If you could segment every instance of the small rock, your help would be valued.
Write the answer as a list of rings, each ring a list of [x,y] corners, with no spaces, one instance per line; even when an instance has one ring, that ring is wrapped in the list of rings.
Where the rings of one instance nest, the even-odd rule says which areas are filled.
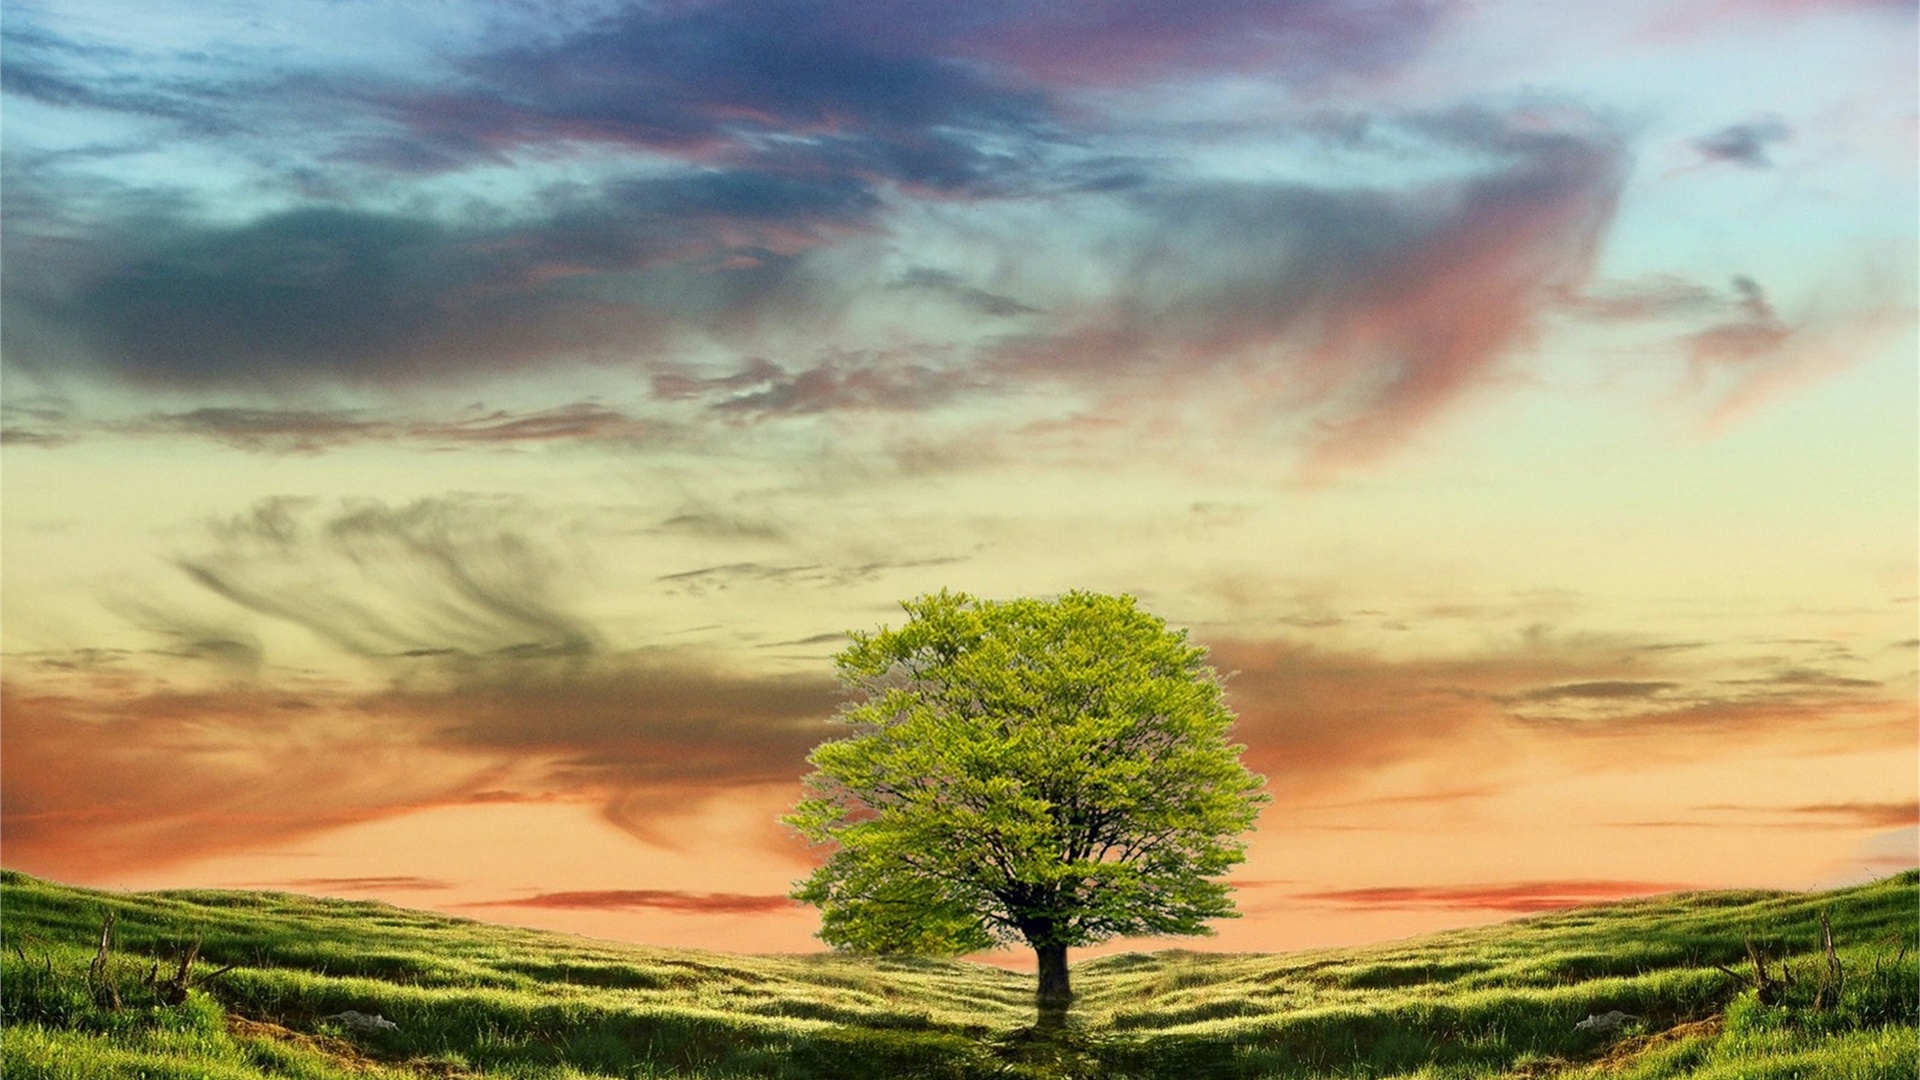
[[[1576,1030],[1588,1030],[1602,1032],[1616,1030],[1627,1020],[1639,1018],[1618,1010],[1613,1010],[1603,1014],[1591,1014],[1586,1019],[1575,1024]]]
[[[320,1020],[338,1020],[351,1029],[365,1031],[398,1030],[398,1025],[385,1019],[379,1014],[367,1015],[354,1010],[347,1010],[340,1013],[321,1017]]]

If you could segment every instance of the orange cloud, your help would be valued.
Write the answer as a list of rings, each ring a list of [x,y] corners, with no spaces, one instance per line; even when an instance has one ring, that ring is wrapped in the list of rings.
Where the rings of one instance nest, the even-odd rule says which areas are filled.
[[[451,882],[414,876],[389,876],[376,876],[302,878],[268,883],[266,887],[291,889],[306,892],[371,892],[394,891],[400,892],[445,890],[453,887]]]
[[[1610,900],[1687,890],[1693,886],[1667,882],[1582,880],[1489,884],[1375,887],[1296,893],[1296,898],[1380,909],[1411,909],[1440,908],[1464,910],[1487,910],[1521,913],[1566,909]]]
[[[123,671],[50,667],[0,688],[6,719],[0,769],[0,819],[12,863],[51,876],[83,877],[277,845],[322,831],[444,806],[561,800],[594,804],[608,821],[653,844],[674,847],[677,820],[735,792],[797,781],[813,746],[840,733],[828,720],[840,697],[826,676],[754,676],[716,669],[698,655],[598,656],[559,663],[498,661],[485,677],[410,678],[384,691],[313,687],[296,694],[243,685],[188,692],[150,685]],[[1523,733],[1529,753],[1552,753],[1578,769],[1712,758],[1729,734],[1798,751],[1911,744],[1914,707],[1898,690],[1779,656],[1772,676],[1733,680],[1698,651],[1534,642],[1480,656],[1396,659],[1316,649],[1295,641],[1214,642],[1211,663],[1224,672],[1249,766],[1267,775],[1281,804],[1302,807],[1381,797],[1369,784],[1385,770],[1408,764],[1454,777],[1411,799],[1437,803],[1490,798],[1518,778],[1500,769]],[[1914,820],[1911,805],[1836,801],[1790,809],[1805,821],[1888,826]],[[364,880],[338,888],[403,887]]]

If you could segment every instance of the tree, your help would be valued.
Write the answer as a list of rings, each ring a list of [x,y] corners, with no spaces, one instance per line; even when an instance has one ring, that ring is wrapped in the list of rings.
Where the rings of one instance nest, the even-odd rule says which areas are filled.
[[[1041,1017],[1062,1015],[1071,996],[1065,950],[1118,936],[1208,934],[1207,920],[1238,915],[1221,875],[1244,858],[1243,834],[1268,800],[1226,736],[1234,720],[1204,650],[1126,597],[1073,592],[1054,600],[985,601],[946,591],[902,603],[909,619],[899,628],[854,634],[834,663],[851,696],[836,718],[856,731],[815,748],[805,796],[784,821],[832,853],[793,893],[822,910],[821,938],[836,946],[883,953],[953,954],[1024,943],[1038,954]]]

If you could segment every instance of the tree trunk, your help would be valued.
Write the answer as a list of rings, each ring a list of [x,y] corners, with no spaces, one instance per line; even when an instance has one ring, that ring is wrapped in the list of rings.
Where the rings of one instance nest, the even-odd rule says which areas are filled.
[[[1039,1013],[1039,1027],[1057,1026],[1064,1021],[1073,995],[1070,988],[1065,944],[1035,945],[1039,965],[1037,1001]]]

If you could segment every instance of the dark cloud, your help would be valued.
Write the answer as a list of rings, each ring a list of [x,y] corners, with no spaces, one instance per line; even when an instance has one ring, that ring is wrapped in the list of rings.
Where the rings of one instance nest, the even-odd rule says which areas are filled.
[[[1520,699],[1530,701],[1554,701],[1568,699],[1640,699],[1656,697],[1679,686],[1675,682],[1609,680],[1605,681],[1576,683],[1532,689],[1520,695]]]
[[[1561,880],[1472,885],[1390,886],[1295,893],[1298,898],[1387,910],[1430,909],[1487,910],[1522,913],[1565,909],[1627,898],[1690,890],[1696,886],[1666,882],[1600,880]]]
[[[212,76],[175,75],[157,76],[139,70],[141,57],[127,48],[82,41],[31,25],[28,19],[11,19],[0,35],[0,92],[56,107],[102,111],[168,122],[179,130],[199,135],[235,134],[242,128],[239,116],[246,94]]]
[[[123,431],[204,437],[247,451],[266,453],[313,453],[366,442],[409,442],[436,446],[505,445],[576,441],[657,444],[675,440],[676,430],[664,422],[639,418],[594,402],[580,402],[539,410],[470,410],[467,414],[441,421],[377,419],[357,410],[315,410],[210,406],[177,413],[154,413],[118,429]]]
[[[407,130],[404,138],[387,144],[419,163],[492,157],[521,146],[592,142],[760,162],[821,173],[882,178],[935,189],[961,189],[997,182],[1013,162],[982,140],[986,134],[1022,140],[1049,116],[1046,101],[1029,89],[1007,85],[943,52],[925,28],[896,23],[884,34],[870,14],[851,4],[728,0],[688,7],[636,7],[576,34],[514,46],[462,62],[465,85],[430,93],[392,93],[386,107]]]
[[[68,444],[77,437],[71,429],[72,404],[64,399],[11,393],[0,405],[0,444],[26,445],[52,448]]]
[[[305,208],[227,225],[176,213],[90,225],[86,259],[60,257],[72,242],[33,238],[29,221],[17,249],[49,253],[23,270],[8,262],[8,352],[30,368],[81,364],[146,386],[280,388],[310,384],[451,380],[528,363],[600,360],[675,341],[750,331],[764,313],[832,310],[831,290],[807,277],[804,254],[864,224],[878,203],[859,181],[703,170],[556,195],[516,220],[479,223],[331,208]],[[621,287],[608,290],[603,275],[617,276]]]
[[[1605,322],[1631,322],[1720,315],[1730,306],[1725,294],[1709,286],[1673,275],[1655,275],[1639,279],[1595,282],[1579,295],[1567,297],[1564,303],[1567,310],[1580,317]]]
[[[1848,689],[1871,689],[1882,685],[1879,681],[1838,675],[1814,669],[1797,667],[1780,671],[1761,679],[1731,681],[1735,685],[1767,685],[1790,688],[1794,687]]]
[[[183,412],[149,414],[135,428],[170,434],[200,436],[248,451],[283,453],[311,453],[363,441],[391,438],[393,428],[389,423],[362,418],[358,412],[347,410],[303,410],[208,406]]]
[[[9,445],[36,446],[46,448],[54,448],[66,445],[74,441],[76,436],[65,433],[13,426],[0,427],[0,444]]]
[[[651,909],[690,914],[745,915],[768,913],[796,907],[796,902],[784,895],[724,893],[701,893],[678,890],[640,889],[636,890],[597,890],[542,893],[523,898],[467,903],[462,907],[521,907],[559,909],[618,910]]]
[[[1768,116],[1729,126],[1692,140],[1689,145],[1707,161],[1727,163],[1755,169],[1768,168],[1774,165],[1767,153],[1768,147],[1791,139],[1793,131],[1780,117]]]

